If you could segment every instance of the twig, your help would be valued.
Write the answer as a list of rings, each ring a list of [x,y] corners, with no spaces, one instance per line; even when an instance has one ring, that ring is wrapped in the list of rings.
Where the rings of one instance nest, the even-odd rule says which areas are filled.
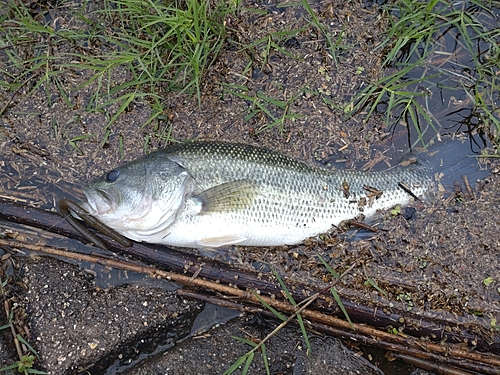
[[[303,305],[294,312],[284,321],[279,325],[270,333],[248,352],[247,355],[250,355],[258,350],[271,338],[285,327],[289,323],[299,315],[303,312],[305,312],[307,307],[315,301],[325,291],[333,287],[346,275],[354,268],[355,264],[353,264],[337,279],[333,282],[327,287],[302,301]],[[271,299],[268,299],[267,303],[269,303]],[[300,305],[298,305],[293,307],[294,309]],[[263,298],[259,296],[259,298]]]
[[[268,297],[262,296],[256,297],[252,292],[221,284],[161,270],[127,261],[105,258],[98,256],[82,254],[52,247],[35,245],[9,240],[0,239],[0,246],[7,246],[15,248],[25,248],[32,251],[95,263],[103,265],[147,274],[153,277],[159,277],[174,281],[189,286],[194,286],[237,297],[242,300],[256,304],[260,304],[259,299],[284,312],[292,314],[289,321],[299,313],[308,319],[324,325],[329,331],[337,336],[353,340],[357,342],[377,345],[389,350],[399,351],[405,354],[425,359],[454,364],[463,368],[477,367],[481,365],[482,373],[489,374],[498,374],[500,367],[500,357],[471,351],[457,346],[443,343],[437,344],[382,331],[362,324],[353,323],[354,331],[347,321],[317,311],[305,309],[321,294],[317,293],[308,299],[306,303],[298,309],[290,304]],[[479,363],[473,365],[467,364],[474,361]]]
[[[467,191],[471,200],[473,200],[475,199],[475,195],[474,192],[471,187],[469,183],[468,178],[464,173],[462,176],[462,178],[463,180]]]
[[[416,366],[426,369],[434,369],[439,368],[440,374],[468,375],[472,374],[458,368],[466,369],[476,373],[497,375],[500,368],[493,365],[485,364],[470,358],[461,359],[443,354],[436,354],[429,350],[427,346],[419,341],[414,340],[401,343],[397,342],[393,339],[396,335],[390,334],[391,341],[380,337],[378,331],[371,335],[354,331],[347,325],[346,327],[333,326],[319,322],[310,316],[312,312],[308,310],[305,310],[301,313],[308,318],[308,324],[313,330],[359,344],[376,346],[383,349],[390,351],[392,355]],[[276,317],[271,311],[264,309],[233,302],[223,298],[219,298],[181,289],[176,293],[184,298],[194,299],[252,314],[262,314],[276,319]],[[284,311],[281,301],[279,306],[276,302],[273,307],[277,308],[281,311]],[[323,320],[327,319],[325,314],[320,313],[318,316],[323,315]],[[286,304],[286,309],[291,309],[290,304]]]
[[[398,353],[393,356],[422,369],[429,370],[442,375],[475,375],[468,371],[464,371],[457,368],[453,368],[438,363],[434,363],[424,360],[420,359],[410,356]]]
[[[24,81],[21,84],[14,92],[11,97],[0,111],[0,116],[2,116],[8,108],[11,103],[22,88],[35,77],[39,73],[34,73]]]
[[[10,327],[11,332],[14,342],[19,359],[20,360],[22,360],[23,355],[23,351],[21,347],[21,345],[18,339],[17,338],[17,333],[14,325],[10,316],[11,312],[10,304],[8,300],[2,283],[0,283],[0,286],[4,303],[4,308],[6,316],[6,318]]]
[[[403,328],[405,333],[415,337],[432,337],[432,342],[462,343],[468,343],[469,349],[474,342],[474,350],[500,354],[500,344],[498,331],[489,331],[489,323],[484,319],[480,322],[464,316],[460,322],[453,318],[423,310],[404,311],[395,306],[391,307],[387,299],[374,296],[377,300],[376,305],[369,305],[369,301],[353,302],[348,299],[341,301],[350,317],[382,331],[388,326]],[[129,255],[148,264],[155,263],[161,269],[171,270],[180,274],[189,275],[199,272],[198,278],[216,279],[223,284],[227,284],[243,289],[257,289],[264,295],[275,295],[281,291],[280,286],[272,281],[267,273],[260,275],[253,271],[242,269],[235,270],[228,264],[206,259],[202,268],[198,267],[199,257],[195,254],[177,251],[167,247],[134,242],[133,247],[126,248],[102,236],[110,251],[124,255]],[[80,240],[85,240],[64,220],[58,214],[37,208],[0,199],[0,218],[44,230],[37,237],[54,233]],[[308,285],[298,282],[297,287],[290,292],[298,300],[302,300],[308,293]],[[318,307],[332,313],[335,309],[331,301],[323,297],[317,300]],[[349,294],[354,292],[350,287],[345,287],[343,292]]]

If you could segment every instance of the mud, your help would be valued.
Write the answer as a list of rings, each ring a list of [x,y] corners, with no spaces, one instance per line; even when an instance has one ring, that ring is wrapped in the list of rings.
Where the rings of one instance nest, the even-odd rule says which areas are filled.
[[[232,336],[242,337],[246,339],[257,339],[270,332],[276,322],[269,322],[267,327],[255,319],[239,319],[213,329],[193,340],[183,342],[161,356],[154,357],[144,364],[124,373],[128,375],[177,374],[222,374],[227,369],[241,356],[248,352],[248,346],[229,337]],[[361,374],[381,374],[369,362],[344,346],[338,340],[311,335],[310,340],[313,354],[307,355],[305,346],[299,330],[295,328],[286,328],[266,345],[266,351],[269,358],[269,367],[271,374]],[[248,373],[266,373],[261,354],[257,353],[253,362]]]
[[[20,280],[27,288],[23,303],[27,317],[26,322],[45,367],[55,374],[83,372],[101,373],[121,358],[132,359],[140,355],[141,347],[161,345],[165,347],[172,346],[178,339],[187,335],[190,331],[193,316],[197,315],[202,307],[199,303],[179,299],[174,292],[168,292],[163,289],[131,284],[104,289],[95,286],[92,274],[83,270],[79,267],[49,258],[34,257],[37,259],[23,259],[20,271]]]

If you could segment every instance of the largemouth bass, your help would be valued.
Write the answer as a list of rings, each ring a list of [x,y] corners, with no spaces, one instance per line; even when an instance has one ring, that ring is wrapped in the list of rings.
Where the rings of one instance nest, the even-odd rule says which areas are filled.
[[[112,170],[82,189],[87,199],[82,205],[92,216],[124,236],[134,240],[182,247],[215,248],[225,245],[266,246],[289,245],[299,243],[305,239],[328,231],[343,220],[354,218],[361,213],[368,216],[380,209],[387,209],[397,204],[406,205],[415,196],[423,196],[431,185],[431,169],[421,163],[404,167],[398,166],[384,172],[364,172],[344,170],[329,170],[309,165],[274,152],[247,145],[215,142],[195,142],[168,147]]]

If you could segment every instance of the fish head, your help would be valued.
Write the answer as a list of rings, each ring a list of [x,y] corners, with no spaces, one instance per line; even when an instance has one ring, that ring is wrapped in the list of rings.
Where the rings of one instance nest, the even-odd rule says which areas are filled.
[[[83,188],[87,201],[82,203],[82,207],[104,224],[122,234],[136,240],[147,240],[148,235],[164,231],[174,222],[177,215],[181,212],[187,197],[195,190],[195,184],[193,179],[187,171],[180,165],[158,153],[154,153],[109,171]]]

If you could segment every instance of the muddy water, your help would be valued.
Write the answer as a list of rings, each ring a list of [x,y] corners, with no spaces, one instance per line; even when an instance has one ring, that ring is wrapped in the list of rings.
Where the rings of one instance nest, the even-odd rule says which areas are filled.
[[[435,24],[443,24],[432,37],[431,47],[424,49],[424,43],[416,46],[416,41],[410,41],[395,58],[395,62],[386,68],[385,74],[390,75],[422,59],[422,63],[408,71],[400,83],[411,82],[399,88],[409,93],[408,98],[413,98],[427,113],[431,121],[427,121],[416,111],[415,118],[403,113],[404,103],[398,107],[387,117],[393,130],[403,123],[408,125],[408,145],[419,146],[428,144],[438,133],[452,135],[458,133],[475,134],[473,147],[476,153],[487,146],[488,135],[492,131],[490,121],[483,114],[490,111],[497,122],[500,118],[497,108],[499,91],[494,75],[498,75],[498,63],[493,56],[494,52],[490,43],[496,43],[495,37],[488,41],[479,33],[495,35],[500,17],[500,9],[495,2],[483,8],[484,4],[471,2],[456,2],[452,4],[436,1],[434,11],[444,14],[453,14],[451,18],[455,19],[462,11],[462,26],[467,25],[466,36],[462,31],[438,18]],[[388,97],[384,96],[376,110],[382,115],[386,117]],[[389,8],[395,17],[401,16],[397,4]],[[474,61],[482,68],[475,67]],[[414,47],[417,52],[410,53]],[[410,27],[418,27],[418,23]]]

